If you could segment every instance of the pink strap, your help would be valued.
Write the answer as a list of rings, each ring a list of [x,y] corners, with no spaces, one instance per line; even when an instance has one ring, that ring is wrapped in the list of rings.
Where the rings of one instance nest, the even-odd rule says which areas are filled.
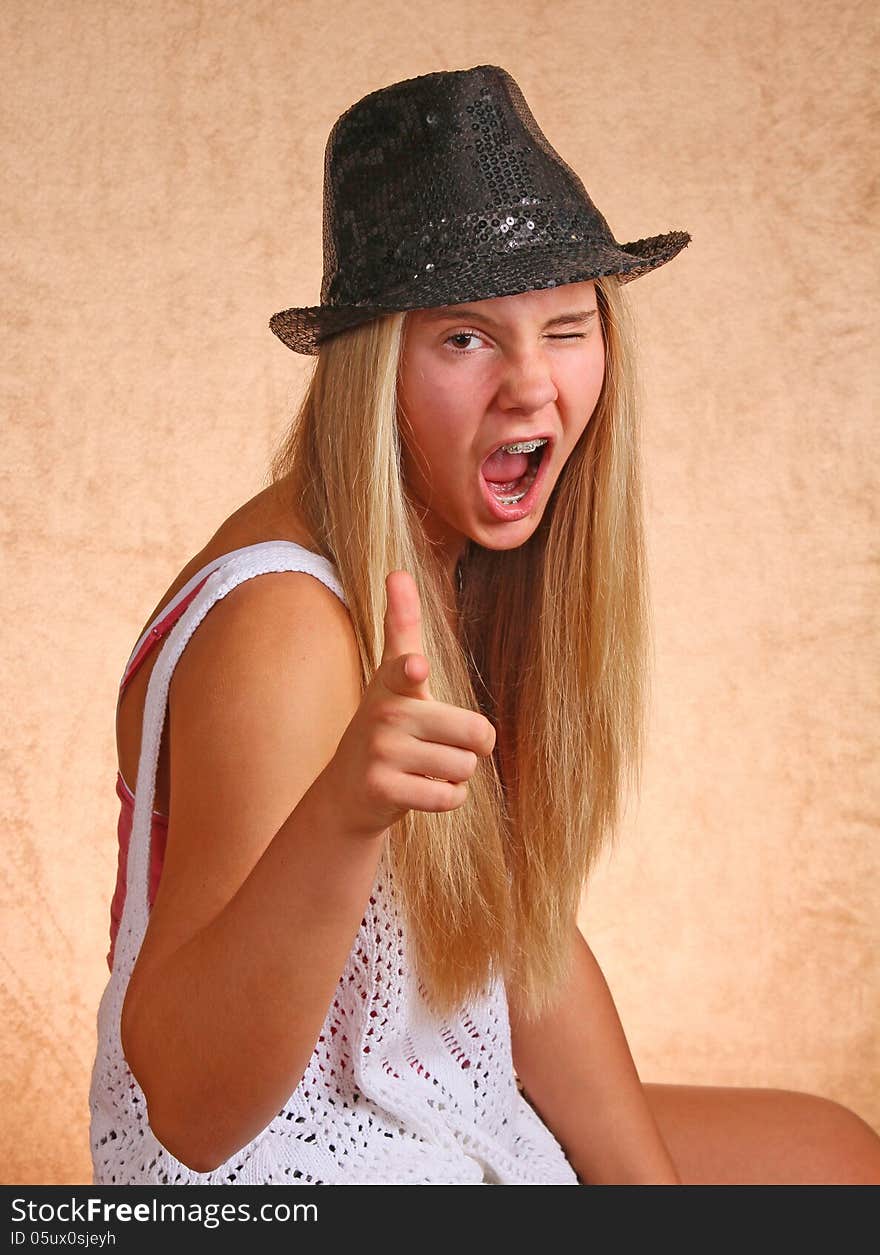
[[[151,628],[139,649],[132,659],[120,684],[119,695],[121,696],[130,681],[158,640],[168,633],[210,576],[210,572],[182,599],[163,617],[156,622]]]

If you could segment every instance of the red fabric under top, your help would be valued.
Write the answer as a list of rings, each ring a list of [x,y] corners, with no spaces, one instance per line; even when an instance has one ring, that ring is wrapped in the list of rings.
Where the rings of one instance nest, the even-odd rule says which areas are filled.
[[[107,957],[108,967],[112,972],[116,938],[121,920],[126,891],[127,858],[133,822],[134,795],[122,776],[121,771],[117,771],[116,792],[120,800],[120,810],[118,822],[118,861],[116,886],[110,908],[110,947]],[[136,672],[156,645],[170,630],[209,577],[205,575],[184,597],[154,620],[130,661],[120,684],[119,699]],[[155,899],[161,874],[167,840],[168,818],[154,809],[151,824],[151,846],[148,903],[150,909]]]

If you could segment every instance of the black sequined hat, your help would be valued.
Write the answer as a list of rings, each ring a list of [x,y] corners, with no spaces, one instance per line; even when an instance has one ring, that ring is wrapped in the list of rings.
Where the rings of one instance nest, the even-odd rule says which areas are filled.
[[[324,164],[323,273],[320,305],[283,310],[270,319],[271,330],[294,351],[316,355],[324,338],[390,312],[479,300],[613,275],[625,283],[672,260],[692,237],[682,230],[619,245],[578,177],[552,147],[537,124],[515,80],[499,66],[483,65],[466,70],[435,72],[399,82],[366,95],[339,116],[328,137]]]

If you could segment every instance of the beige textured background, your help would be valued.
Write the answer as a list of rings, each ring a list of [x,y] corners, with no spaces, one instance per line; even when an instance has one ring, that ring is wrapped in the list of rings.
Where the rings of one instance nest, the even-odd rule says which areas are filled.
[[[880,1130],[878,923],[875,505],[875,310],[869,115],[876,55],[868,3],[758,0],[558,3],[202,0],[8,0],[4,6],[2,264],[4,666],[2,1015],[0,1065],[3,1180],[9,1183],[89,1183],[87,1092],[116,864],[114,706],[120,672],[146,615],[172,578],[227,513],[262,486],[266,456],[286,422],[307,365],[267,332],[272,311],[319,298],[323,143],[337,114],[369,90],[422,72],[494,62],[513,72],[550,140],[576,169],[621,241],[685,227],[694,241],[676,262],[631,286],[644,346],[650,542],[656,622],[656,673],[651,744],[642,796],[585,900],[581,924],[612,987],[643,1080],[802,1087],[845,1102]]]

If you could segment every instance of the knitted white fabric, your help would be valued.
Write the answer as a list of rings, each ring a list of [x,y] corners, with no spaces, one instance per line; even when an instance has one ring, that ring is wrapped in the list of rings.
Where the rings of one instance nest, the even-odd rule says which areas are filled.
[[[124,904],[111,974],[97,1014],[98,1043],[89,1090],[93,1184],[577,1184],[577,1177],[557,1140],[518,1090],[511,1055],[509,1016],[503,981],[496,981],[489,996],[447,1020],[432,1016],[408,960],[407,937],[385,847],[366,909],[307,1069],[294,1093],[262,1132],[214,1171],[199,1174],[182,1163],[158,1141],[149,1125],[145,1098],[120,1048],[120,1020],[125,991],[147,926],[150,825],[160,744],[172,671],[189,639],[212,605],[243,581],[268,571],[305,571],[315,576],[347,604],[335,567],[323,557],[291,542],[270,540],[217,559],[209,578],[168,634],[151,673],[145,704]]]

